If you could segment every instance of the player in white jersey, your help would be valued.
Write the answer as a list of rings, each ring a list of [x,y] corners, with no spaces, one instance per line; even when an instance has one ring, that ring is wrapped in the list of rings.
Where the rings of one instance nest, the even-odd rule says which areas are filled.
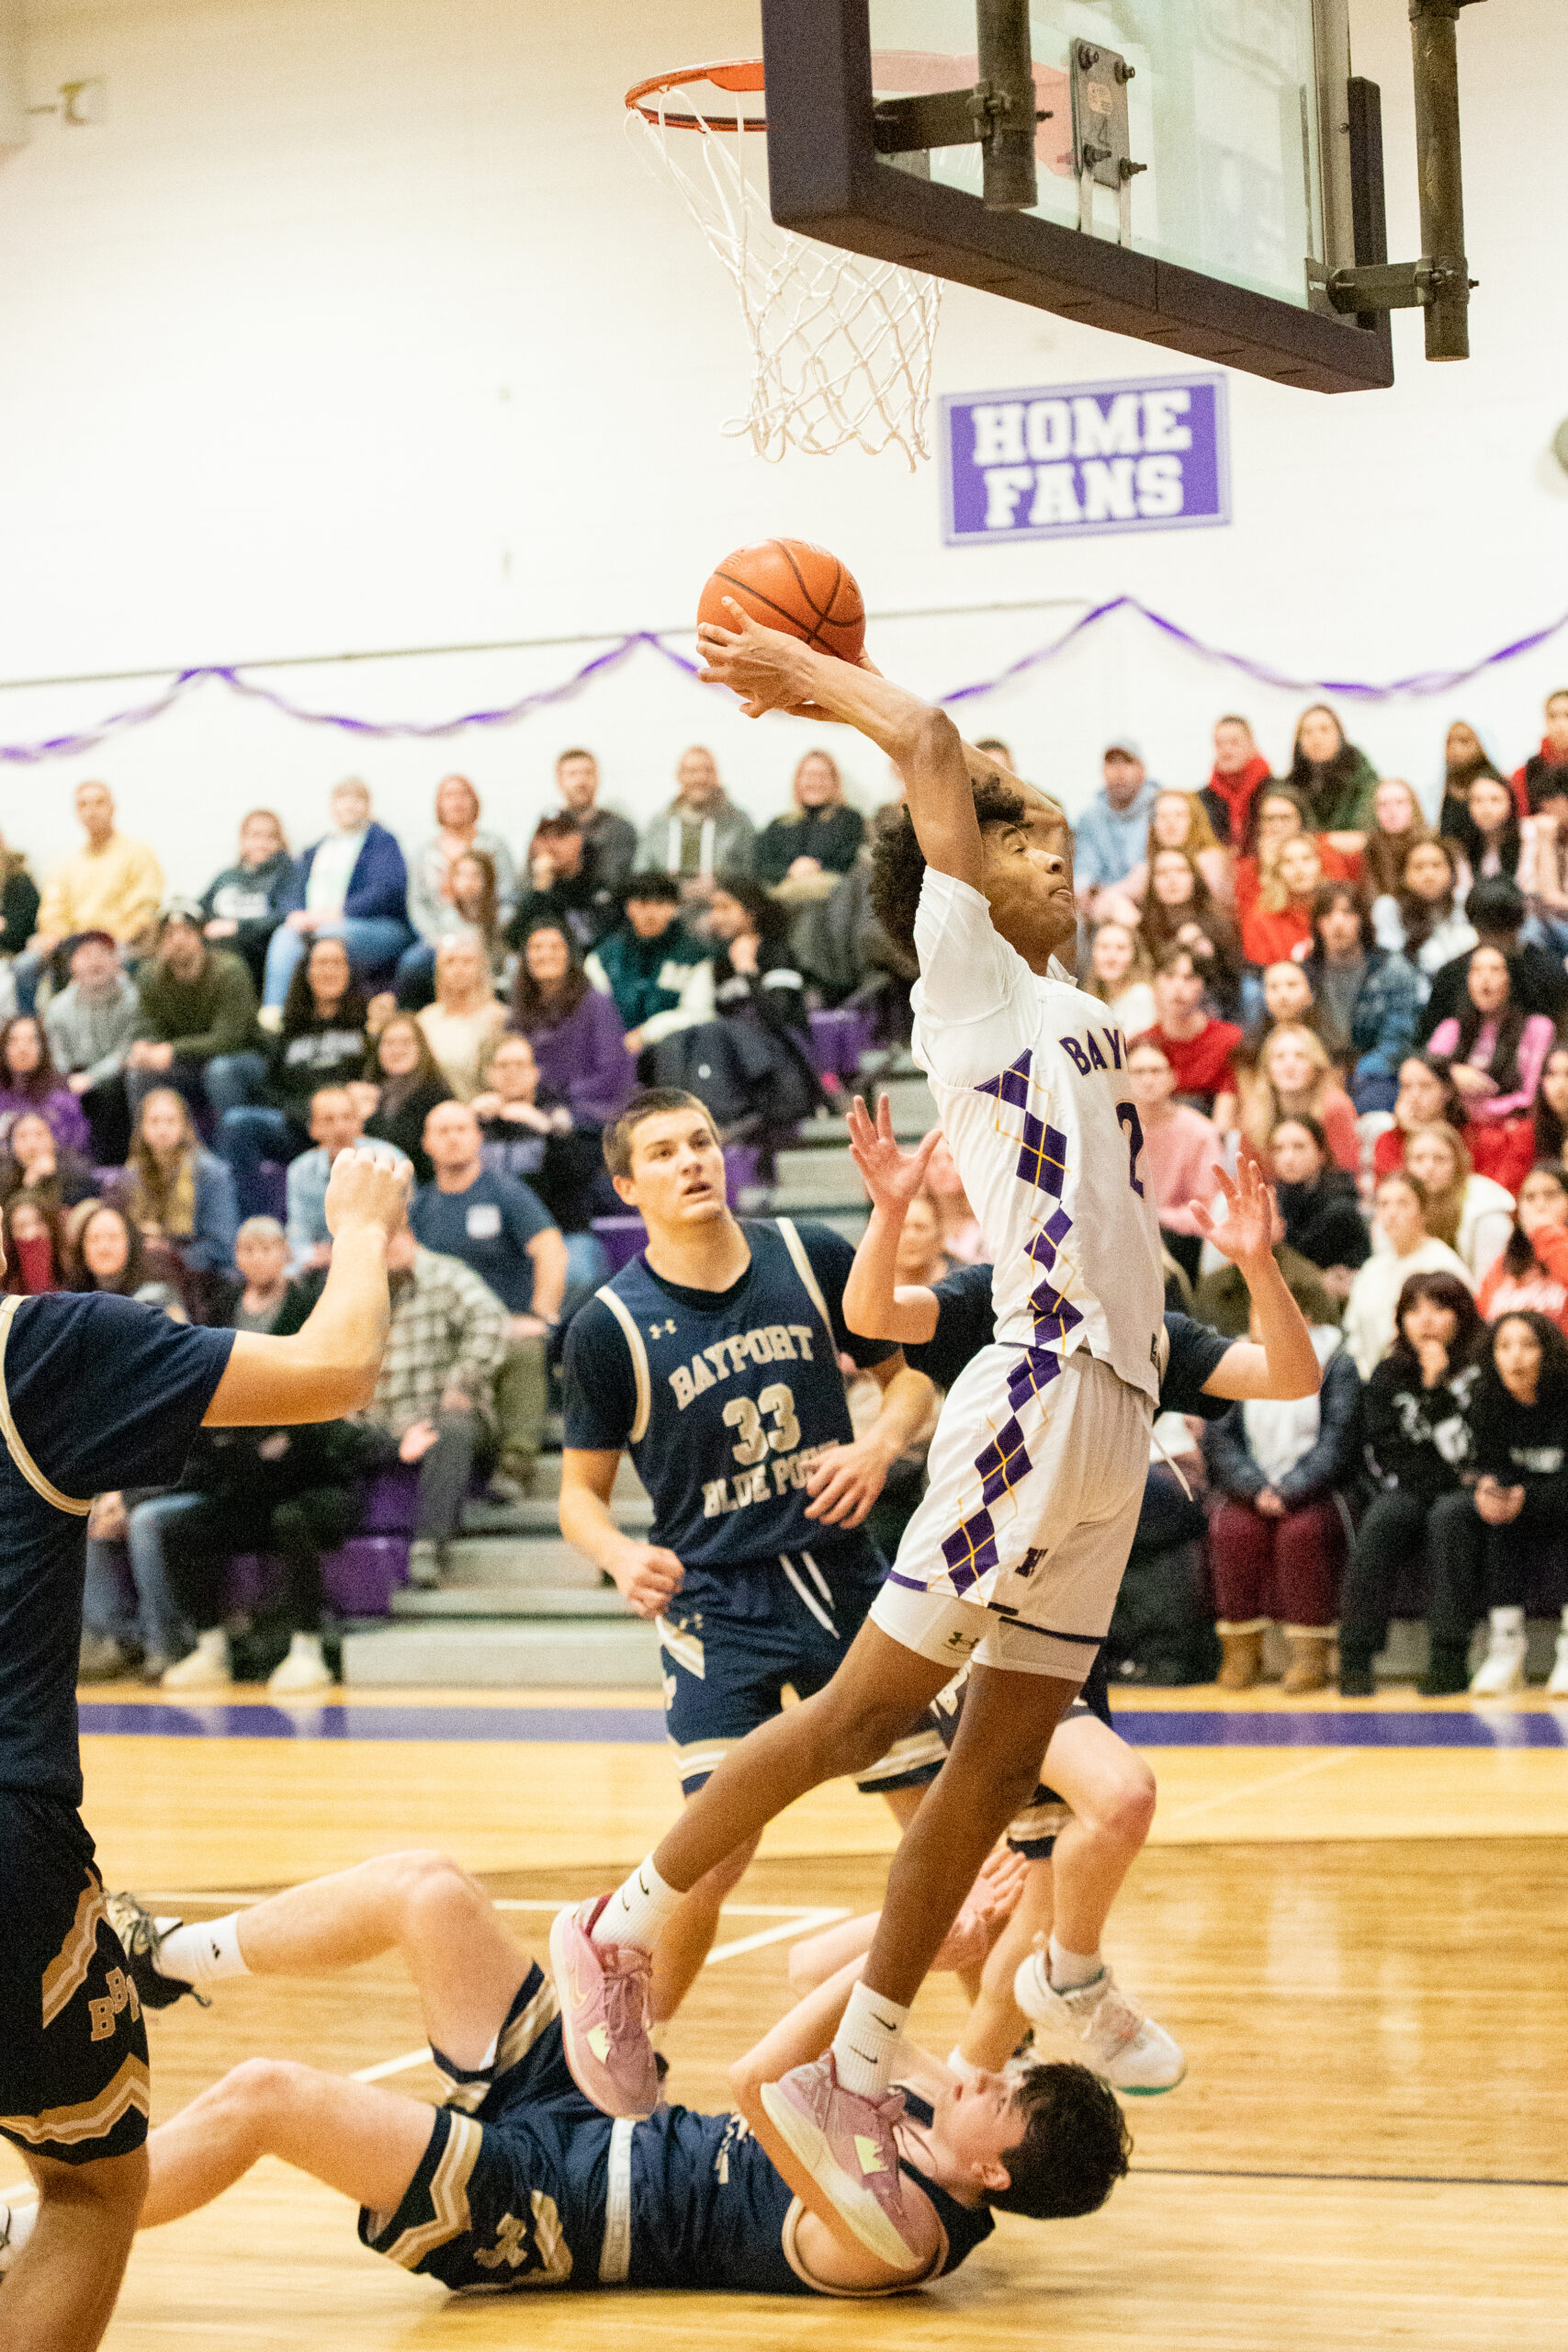
[[[932,1078],[948,1136],[994,1256],[998,1337],[956,1384],[931,1453],[931,1494],[907,1532],[892,1577],[828,1689],[744,1740],[646,1863],[604,1905],[582,1911],[560,1974],[563,2002],[608,2043],[607,2075],[640,2078],[637,2007],[621,1997],[628,1951],[651,1950],[686,1887],[804,1790],[847,1770],[891,1724],[905,1731],[961,1665],[973,1658],[969,1694],[953,1749],[895,1860],[874,1946],[829,2056],[762,2089],[770,2155],[821,2219],[899,2268],[917,2261],[892,2154],[888,2084],[908,2009],[994,1841],[1035,1787],[1044,1749],[1105,1635],[1144,1487],[1162,1302],[1155,1207],[1139,1173],[1141,1130],[1122,1092],[1121,1036],[1053,960],[1076,933],[1069,831],[1062,809],[964,745],[947,716],[878,676],[748,622],[735,607],[735,631],[703,630],[709,676],[737,687],[751,713],[799,707],[856,726],[896,762],[908,802],[878,840],[873,897],[885,924],[919,950],[917,1047]]]

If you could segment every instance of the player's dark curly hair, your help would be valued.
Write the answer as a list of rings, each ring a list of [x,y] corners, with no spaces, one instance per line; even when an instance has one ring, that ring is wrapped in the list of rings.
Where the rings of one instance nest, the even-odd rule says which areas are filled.
[[[873,826],[870,898],[873,910],[893,939],[903,947],[912,950],[915,915],[926,865],[906,803],[880,812]],[[1016,786],[992,775],[974,786],[975,811],[981,825],[1020,822],[1026,813],[1026,800]]]
[[[1052,2061],[1029,2069],[1019,2083],[1014,2102],[1028,2117],[1023,2140],[1005,2154],[1010,2183],[1007,2190],[987,2192],[987,2202],[994,2208],[1039,2219],[1083,2216],[1100,2209],[1116,2183],[1128,2174],[1132,2140],[1117,2099],[1107,2083],[1081,2064]]]

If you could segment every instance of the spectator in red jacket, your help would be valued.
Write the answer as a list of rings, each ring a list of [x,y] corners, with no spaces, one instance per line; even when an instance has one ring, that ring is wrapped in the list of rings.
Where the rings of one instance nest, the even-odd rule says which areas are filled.
[[[1209,783],[1199,792],[1220,842],[1240,854],[1251,850],[1254,816],[1258,795],[1270,777],[1269,764],[1258,749],[1250,723],[1241,716],[1228,713],[1216,722],[1213,732],[1214,760]]]
[[[1568,768],[1568,688],[1551,692],[1545,703],[1545,730],[1538,752],[1517,771],[1511,782],[1521,818],[1536,809],[1550,788],[1548,779],[1551,773]]]
[[[1236,1080],[1231,1057],[1243,1034],[1238,1025],[1211,1018],[1203,1009],[1204,981],[1190,950],[1179,945],[1168,948],[1160,959],[1153,984],[1159,1020],[1145,1035],[1160,1047],[1175,1074],[1177,1097],[1209,1115],[1217,1094],[1235,1092]]]
[[[1532,1311],[1546,1315],[1568,1337],[1568,1171],[1560,1160],[1535,1167],[1525,1178],[1519,1193],[1514,1230],[1503,1253],[1483,1279],[1476,1297],[1481,1315],[1490,1322],[1515,1312]]]

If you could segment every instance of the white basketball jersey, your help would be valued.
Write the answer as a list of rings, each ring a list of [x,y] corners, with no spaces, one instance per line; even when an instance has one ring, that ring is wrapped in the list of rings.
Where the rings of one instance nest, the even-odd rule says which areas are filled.
[[[913,1055],[928,1076],[947,1141],[991,1256],[997,1341],[1069,1354],[1085,1345],[1128,1384],[1157,1398],[1156,1346],[1165,1306],[1156,1204],[1145,1176],[1141,1122],[1125,1078],[1126,1043],[1105,1007],[1061,976],[1041,979],[992,928],[983,895],[928,868],[914,933],[922,973],[913,990]]]

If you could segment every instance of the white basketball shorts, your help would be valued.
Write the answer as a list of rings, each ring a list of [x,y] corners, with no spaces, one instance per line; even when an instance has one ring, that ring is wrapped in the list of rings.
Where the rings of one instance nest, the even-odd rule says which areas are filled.
[[[975,1659],[983,1665],[1081,1682],[1107,1631],[1137,1522],[1149,1463],[1150,1401],[1082,1349],[1062,1362],[1047,1351],[991,1344],[970,1362],[947,1396],[930,1453],[928,1491],[905,1532],[894,1566],[871,1611],[872,1619],[891,1637],[933,1661]]]

